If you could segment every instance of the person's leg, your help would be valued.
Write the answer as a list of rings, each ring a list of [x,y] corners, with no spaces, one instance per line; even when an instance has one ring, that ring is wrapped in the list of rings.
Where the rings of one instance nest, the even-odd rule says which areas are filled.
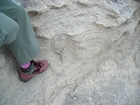
[[[17,38],[17,34],[19,30],[18,24],[13,20],[7,16],[0,12],[0,46],[5,46],[11,43]]]
[[[35,74],[40,73],[44,71],[45,71],[48,66],[48,62],[44,60],[39,60],[41,61],[36,62],[32,60],[37,54],[39,50],[39,48],[34,34],[30,20],[27,13],[26,12],[22,7],[9,0],[6,1],[8,2],[0,2],[0,12],[1,12],[8,16],[14,20],[16,21],[19,26],[19,32],[18,32],[16,40],[9,44],[8,46],[9,48],[12,52],[16,58],[18,62],[21,66],[21,69],[19,73],[20,79],[25,82],[32,78]],[[29,64],[30,62],[30,65],[29,65],[25,67],[25,65]]]
[[[34,31],[33,31],[31,23],[27,13],[26,12],[22,7],[16,4],[9,0],[7,1],[9,2],[6,2],[0,3],[0,12],[1,12],[8,16],[14,20],[16,21],[19,26],[19,31],[17,37],[17,39],[13,42],[8,45],[9,48],[12,52],[16,58],[19,64],[21,65],[25,64],[30,61],[38,54],[39,50],[39,49],[34,33]]]

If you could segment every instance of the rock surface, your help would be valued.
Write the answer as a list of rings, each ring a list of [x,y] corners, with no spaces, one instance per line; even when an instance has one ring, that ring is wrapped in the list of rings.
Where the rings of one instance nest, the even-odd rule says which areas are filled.
[[[41,50],[37,57],[34,59],[47,59],[50,65],[48,69],[43,73],[36,76],[27,83],[23,83],[19,80],[17,71],[19,68],[16,64],[14,59],[8,49],[4,48],[1,48],[0,53],[0,101],[0,105],[140,105],[140,34],[140,18],[139,3],[132,0],[22,0],[18,1],[28,12],[30,16]]]

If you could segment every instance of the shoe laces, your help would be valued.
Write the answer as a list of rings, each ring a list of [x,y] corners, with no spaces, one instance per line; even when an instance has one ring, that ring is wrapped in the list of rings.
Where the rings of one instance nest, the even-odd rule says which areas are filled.
[[[42,63],[40,62],[31,61],[34,63],[36,70],[40,70],[42,66]]]

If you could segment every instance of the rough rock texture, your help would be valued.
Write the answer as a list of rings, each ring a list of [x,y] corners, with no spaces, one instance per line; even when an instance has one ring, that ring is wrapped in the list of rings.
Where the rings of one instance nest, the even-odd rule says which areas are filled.
[[[50,64],[48,69],[43,73],[36,76],[27,83],[23,83],[19,80],[17,71],[19,68],[8,49],[4,48],[0,50],[0,98],[0,105],[140,105],[140,21],[139,23],[140,18],[139,3],[132,0],[21,0],[20,2],[22,6],[24,6],[29,13],[41,50],[37,57],[34,59],[47,59]]]

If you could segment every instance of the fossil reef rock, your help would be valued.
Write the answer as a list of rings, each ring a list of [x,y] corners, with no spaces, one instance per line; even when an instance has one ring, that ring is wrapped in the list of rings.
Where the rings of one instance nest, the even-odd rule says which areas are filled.
[[[40,52],[35,59],[47,59],[49,63],[49,68],[43,73],[36,76],[26,83],[24,83],[19,80],[17,72],[18,68],[15,60],[7,48],[1,48],[0,53],[0,105],[140,105],[140,21],[140,17],[139,2],[132,0],[18,0],[19,3],[26,9],[29,14],[40,47]]]

